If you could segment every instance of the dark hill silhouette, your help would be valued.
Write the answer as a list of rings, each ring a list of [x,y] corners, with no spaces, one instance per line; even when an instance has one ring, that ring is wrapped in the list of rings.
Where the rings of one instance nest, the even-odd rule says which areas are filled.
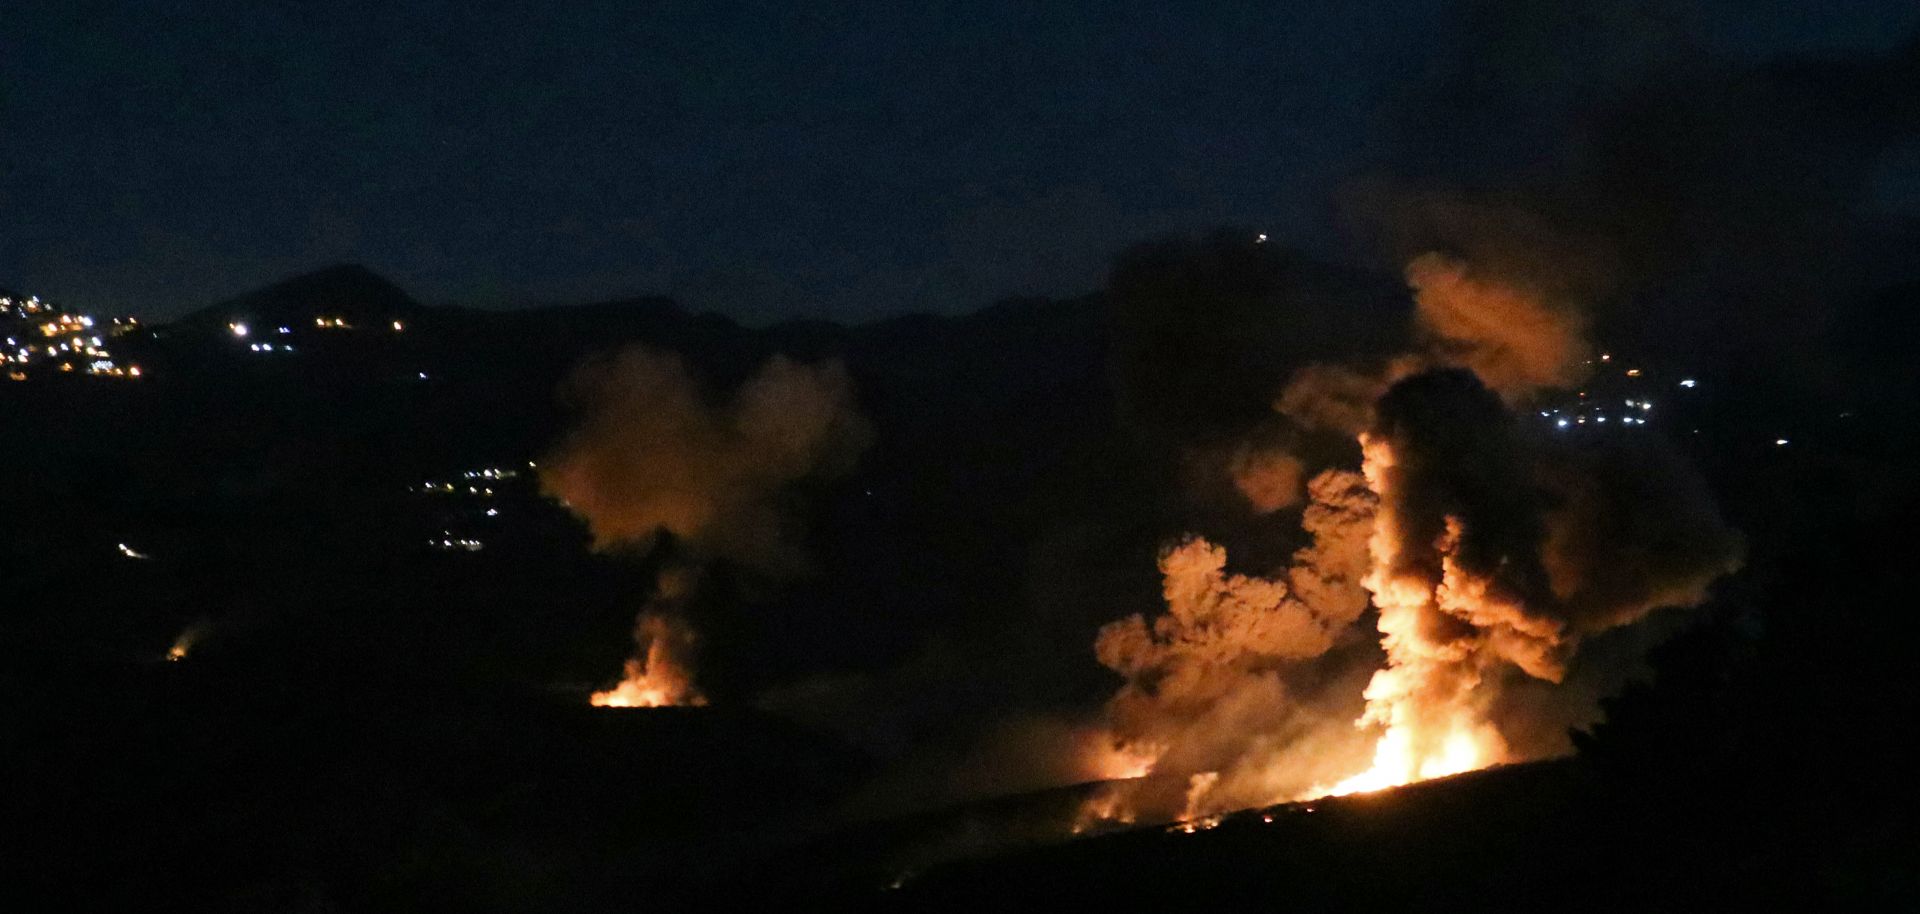
[[[398,286],[365,267],[354,264],[335,264],[282,281],[190,313],[174,323],[184,329],[223,328],[230,322],[239,321],[262,326],[308,325],[318,316],[341,317],[353,324],[373,324],[415,318],[424,307]]]

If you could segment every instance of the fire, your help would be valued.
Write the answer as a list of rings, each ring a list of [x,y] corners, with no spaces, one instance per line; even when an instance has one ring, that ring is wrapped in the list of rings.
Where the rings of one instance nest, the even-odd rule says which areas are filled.
[[[1326,788],[1314,788],[1307,797],[1371,792],[1484,768],[1505,760],[1506,744],[1491,724],[1479,719],[1471,700],[1479,679],[1471,663],[1472,647],[1433,638],[1421,623],[1437,612],[1474,621],[1513,617],[1492,604],[1484,582],[1470,580],[1455,561],[1462,525],[1457,517],[1446,517],[1445,532],[1431,547],[1440,554],[1442,574],[1437,585],[1428,577],[1397,571],[1409,565],[1404,554],[1419,545],[1400,541],[1401,523],[1392,497],[1398,459],[1387,438],[1362,434],[1363,474],[1382,502],[1368,547],[1374,564],[1363,585],[1372,592],[1388,666],[1376,672],[1365,691],[1368,707],[1356,726],[1386,725],[1375,746],[1372,766]]]
[[[208,625],[204,621],[191,624],[179,634],[164,655],[165,659],[170,662],[178,662],[186,659],[190,652],[206,631]]]
[[[590,704],[597,707],[644,708],[707,705],[707,699],[693,684],[691,675],[683,658],[692,641],[692,636],[683,624],[668,616],[655,613],[642,614],[635,633],[636,640],[644,646],[643,654],[626,660],[622,681],[612,689],[593,693]]]
[[[1328,787],[1312,789],[1304,799],[1375,792],[1416,782],[1477,770],[1499,762],[1496,735],[1490,741],[1485,736],[1466,729],[1454,729],[1444,737],[1437,752],[1424,755],[1417,751],[1411,728],[1388,728],[1376,745],[1374,763],[1369,769]]]
[[[639,708],[686,706],[704,706],[707,700],[698,693],[683,693],[672,687],[654,684],[643,670],[636,670],[637,661],[629,660],[628,677],[613,689],[594,693],[591,697],[591,704],[596,707]]]
[[[1164,750],[1160,747],[1128,744],[1117,744],[1106,748],[1091,762],[1099,780],[1129,780],[1144,777],[1150,774]]]

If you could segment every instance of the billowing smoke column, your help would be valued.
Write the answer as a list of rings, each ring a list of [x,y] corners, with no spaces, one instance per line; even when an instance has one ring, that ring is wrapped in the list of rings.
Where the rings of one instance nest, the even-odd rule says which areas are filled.
[[[775,355],[726,402],[715,402],[676,355],[635,347],[582,366],[569,385],[581,408],[580,423],[540,465],[541,488],[587,521],[596,550],[650,552],[667,536],[672,540],[652,599],[635,624],[639,652],[628,663],[621,685],[593,697],[596,705],[704,704],[690,671],[695,638],[684,611],[711,562],[721,559],[770,580],[804,571],[806,558],[789,504],[793,483],[847,473],[872,436],[870,427],[856,409],[851,381],[840,363],[803,364]]]
[[[1558,683],[1581,639],[1638,621],[1658,607],[1694,605],[1705,600],[1709,583],[1738,566],[1740,545],[1689,472],[1658,450],[1620,445],[1603,448],[1523,435],[1499,400],[1468,371],[1438,371],[1403,380],[1380,400],[1374,425],[1362,438],[1368,484],[1381,498],[1371,548],[1374,570],[1368,578],[1389,663],[1368,685],[1365,723],[1385,725],[1373,768],[1335,787],[1334,792],[1372,789],[1476,768],[1506,759],[1507,746],[1488,718],[1501,678],[1513,670],[1537,680]]]
[[[1095,643],[1099,660],[1128,680],[1106,709],[1118,742],[1152,753],[1154,777],[1094,801],[1100,814],[1193,817],[1287,799],[1382,788],[1514,760],[1513,736],[1539,747],[1538,723],[1503,720],[1501,695],[1514,682],[1561,683],[1582,639],[1641,620],[1658,607],[1698,605],[1711,582],[1738,566],[1740,541],[1719,517],[1701,482],[1649,435],[1556,440],[1517,423],[1512,407],[1545,389],[1579,382],[1585,367],[1584,322],[1576,312],[1518,279],[1477,275],[1459,260],[1428,253],[1408,265],[1421,348],[1370,367],[1311,365],[1291,380],[1274,405],[1301,426],[1354,435],[1361,446],[1362,472],[1333,468],[1313,478],[1301,526],[1312,542],[1272,579],[1226,574],[1226,550],[1191,536],[1160,561],[1168,612],[1150,623],[1138,616],[1108,625]],[[1270,512],[1282,501],[1267,487],[1241,485],[1255,511]],[[1378,648],[1365,644],[1359,620],[1370,602],[1378,610]],[[1365,709],[1355,722],[1352,692],[1364,680]],[[1257,464],[1285,466],[1282,455],[1268,455]]]

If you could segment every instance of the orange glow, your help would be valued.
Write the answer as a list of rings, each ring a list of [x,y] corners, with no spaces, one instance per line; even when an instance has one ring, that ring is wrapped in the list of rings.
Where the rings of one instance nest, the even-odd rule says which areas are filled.
[[[590,700],[593,707],[650,708],[680,706],[704,706],[708,701],[694,685],[683,655],[693,640],[684,625],[666,616],[647,612],[641,616],[635,637],[644,647],[643,655],[627,659],[622,681],[612,689],[593,693]]]
[[[1127,745],[1114,745],[1102,751],[1091,763],[1100,780],[1124,780],[1144,777],[1151,773],[1155,764],[1162,753],[1161,748]]]
[[[1483,768],[1497,761],[1494,748],[1485,738],[1465,729],[1452,730],[1442,740],[1438,752],[1422,755],[1414,750],[1411,728],[1389,728],[1376,745],[1374,763],[1369,769],[1328,787],[1311,790],[1303,799],[1374,792],[1425,780],[1449,776]]]
[[[193,624],[182,630],[164,655],[166,660],[170,662],[180,662],[187,658],[190,652],[206,631],[206,623],[202,621]]]

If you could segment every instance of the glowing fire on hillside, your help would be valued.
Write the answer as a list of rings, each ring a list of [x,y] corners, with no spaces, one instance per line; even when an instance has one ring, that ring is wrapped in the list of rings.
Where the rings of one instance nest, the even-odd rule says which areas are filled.
[[[182,630],[164,654],[165,661],[178,662],[185,660],[207,631],[207,623],[203,620],[192,624]]]
[[[682,706],[704,706],[708,700],[694,685],[684,658],[692,642],[691,632],[671,617],[655,613],[645,613],[640,618],[635,633],[636,640],[643,647],[640,654],[625,661],[623,680],[612,689],[593,693],[590,700],[593,707],[648,708]]]
[[[1455,730],[1443,739],[1439,753],[1423,756],[1414,749],[1413,733],[1407,728],[1390,728],[1376,744],[1374,764],[1369,769],[1328,787],[1309,790],[1301,799],[1369,793],[1431,779],[1449,776],[1488,767],[1501,761],[1493,745],[1483,744],[1486,733],[1479,736],[1465,730]]]

